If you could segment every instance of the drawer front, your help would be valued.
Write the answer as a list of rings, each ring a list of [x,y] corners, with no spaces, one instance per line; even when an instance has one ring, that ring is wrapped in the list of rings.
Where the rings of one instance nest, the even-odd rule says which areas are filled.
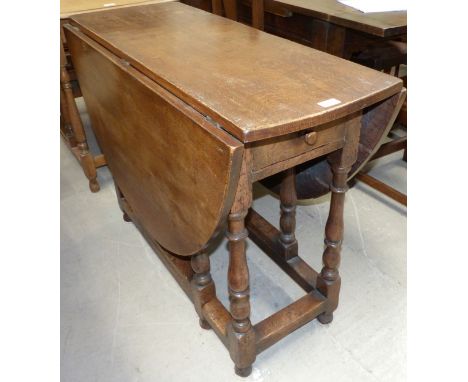
[[[253,164],[254,172],[287,160],[313,151],[317,151],[317,156],[323,155],[325,146],[331,146],[336,147],[338,142],[344,143],[345,129],[345,120],[339,120],[331,123],[315,127],[314,128],[295,133],[258,142],[252,144],[251,149],[253,156]]]

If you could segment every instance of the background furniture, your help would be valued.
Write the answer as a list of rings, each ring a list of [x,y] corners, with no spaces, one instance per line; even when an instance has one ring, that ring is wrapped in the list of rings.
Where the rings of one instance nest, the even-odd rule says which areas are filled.
[[[363,48],[370,42],[394,39],[406,35],[407,23],[406,11],[374,13],[366,14],[342,4],[335,0],[183,0],[184,3],[236,20],[243,22],[263,30],[338,56],[349,59],[352,53]]]
[[[282,39],[179,3],[166,3],[108,11],[104,19],[96,13],[74,16],[65,29],[74,64],[97,137],[105,154],[116,184],[118,199],[126,220],[133,221],[193,302],[203,328],[212,328],[229,351],[238,375],[249,376],[256,356],[291,332],[315,318],[324,323],[330,323],[338,303],[340,280],[338,269],[343,231],[343,210],[347,176],[355,162],[364,162],[368,156],[360,148],[360,137],[376,119],[390,121],[400,107],[405,95],[401,80]],[[319,274],[298,257],[298,244],[295,238],[295,166],[315,160],[319,184],[318,193],[332,192],[323,257],[324,266]],[[306,293],[301,299],[254,325],[250,321],[249,274],[246,256],[246,237],[255,241]],[[282,174],[280,231],[252,210],[252,183],[278,173]],[[226,227],[230,256],[228,275],[229,311],[219,302],[211,276],[207,248]],[[381,135],[388,128],[380,123]],[[367,79],[365,84],[355,78]]]

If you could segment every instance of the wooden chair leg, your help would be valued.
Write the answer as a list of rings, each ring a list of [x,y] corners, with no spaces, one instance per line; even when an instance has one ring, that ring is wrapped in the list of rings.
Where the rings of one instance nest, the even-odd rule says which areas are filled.
[[[131,218],[130,217],[126,212],[126,208],[130,208],[129,207],[124,196],[122,192],[115,182],[114,182],[118,203],[121,210],[123,214],[123,220],[126,222],[132,222]]]
[[[327,297],[327,307],[325,312],[318,316],[318,320],[324,324],[330,323],[333,319],[333,311],[337,308],[338,304],[341,281],[338,269],[340,261],[344,227],[344,223],[343,219],[345,194],[348,188],[347,183],[348,174],[357,158],[357,142],[359,141],[360,123],[360,116],[355,118],[348,123],[346,137],[346,143],[342,150],[331,154],[328,158],[333,174],[333,179],[330,187],[332,191],[329,214],[325,229],[325,249],[323,255],[323,267],[317,281],[317,286],[320,292]]]
[[[280,208],[281,212],[280,223],[280,229],[281,233],[279,239],[281,245],[283,246],[286,260],[288,260],[298,255],[298,244],[295,236],[296,216],[296,208],[297,198],[295,180],[295,169],[293,168],[284,171],[283,178],[280,189]]]
[[[70,146],[71,147],[76,147],[76,141],[72,129],[65,96],[62,87],[60,87],[60,103],[61,125],[61,130],[62,134]]]
[[[212,8],[212,13],[216,15],[222,16],[224,11],[223,2],[223,0],[212,0],[212,4],[211,2]]]
[[[223,4],[225,15],[225,17],[230,19],[236,21],[238,20],[237,9],[237,0],[223,0]]]
[[[215,286],[210,273],[210,262],[209,257],[205,250],[204,250],[196,254],[191,257],[191,265],[194,272],[194,275],[191,282],[191,286],[194,305],[200,319],[199,320],[200,326],[204,329],[209,329],[211,328],[208,322],[204,318],[202,309],[204,305],[216,297]]]
[[[246,378],[252,372],[252,365],[256,358],[255,335],[250,319],[249,282],[249,273],[246,256],[246,240],[248,233],[245,227],[245,218],[252,202],[252,192],[251,183],[249,178],[247,161],[248,153],[245,152],[243,165],[235,199],[228,218],[228,226],[227,237],[229,241],[229,251],[228,288],[230,303],[231,320],[227,327],[228,345],[231,357],[235,364],[235,373]]]
[[[94,161],[94,159],[89,151],[85,133],[82,123],[75,101],[73,93],[72,85],[68,71],[66,67],[67,63],[62,43],[60,45],[60,79],[65,101],[63,106],[67,108],[71,127],[76,141],[76,145],[79,150],[79,159],[84,172],[89,181],[89,187],[92,192],[97,192],[100,188],[97,178],[97,173]]]
[[[253,27],[260,30],[264,30],[264,0],[252,0],[252,27]]]

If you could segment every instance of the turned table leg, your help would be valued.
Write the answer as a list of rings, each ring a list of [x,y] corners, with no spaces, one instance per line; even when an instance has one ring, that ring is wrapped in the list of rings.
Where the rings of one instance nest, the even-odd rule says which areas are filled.
[[[223,6],[226,19],[227,18],[236,21],[238,20],[237,9],[237,1],[235,0],[223,0]]]
[[[62,42],[61,40],[60,49],[60,81],[64,96],[64,105],[67,109],[67,117],[69,118],[74,137],[76,141],[76,145],[79,150],[80,162],[84,172],[89,181],[89,187],[92,192],[97,192],[100,188],[96,178],[97,178],[97,173],[93,158],[89,150],[83,125],[76,105],[69,73],[66,67],[67,63]]]
[[[202,311],[203,305],[216,297],[215,286],[210,273],[210,262],[209,257],[205,250],[204,250],[191,257],[191,264],[194,274],[191,283],[194,305],[197,312],[200,318],[200,326],[205,329],[209,329],[211,328],[209,324],[205,319]]]
[[[246,152],[235,199],[228,218],[228,226],[227,237],[229,241],[229,251],[228,288],[230,304],[230,310],[232,318],[227,328],[228,339],[230,355],[235,364],[235,373],[244,377],[250,375],[256,355],[255,342],[255,334],[250,319],[250,304],[249,273],[246,256],[246,240],[248,233],[245,227],[245,218],[252,202],[252,191],[248,173],[248,166],[246,158],[250,155]]]
[[[260,30],[264,30],[264,0],[252,0],[251,4],[252,8],[252,27],[253,27]]]
[[[332,184],[329,186],[332,192],[329,213],[325,229],[325,249],[323,255],[323,267],[317,281],[319,291],[327,297],[327,308],[325,312],[318,316],[318,320],[324,324],[330,323],[333,319],[333,311],[337,308],[338,304],[341,281],[338,269],[340,263],[344,226],[344,222],[343,218],[345,194],[348,188],[347,183],[347,177],[351,167],[357,158],[357,152],[361,122],[360,115],[352,119],[347,124],[347,128],[345,146],[340,150],[331,154],[328,158],[333,174]]]
[[[61,123],[61,127],[62,133],[70,146],[71,147],[75,147],[76,143],[71,126],[70,118],[68,112],[68,108],[64,91],[60,85],[60,103]]]
[[[284,249],[285,258],[288,260],[298,255],[298,244],[295,236],[296,216],[296,208],[297,198],[295,180],[295,171],[294,167],[284,171],[283,178],[280,189],[280,208],[281,212],[280,223],[280,236],[279,240]]]
[[[114,181],[115,191],[116,189],[116,194],[119,206],[123,214],[123,220],[126,222],[132,222],[132,220],[126,211],[126,208],[130,208],[129,207],[124,196],[122,192],[115,182]]]

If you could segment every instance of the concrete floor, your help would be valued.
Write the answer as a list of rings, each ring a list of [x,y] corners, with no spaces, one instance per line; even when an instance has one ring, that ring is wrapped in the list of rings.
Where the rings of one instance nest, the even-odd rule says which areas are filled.
[[[117,203],[111,175],[107,168],[98,169],[101,192],[94,194],[89,192],[86,179],[74,157],[61,141],[61,382],[226,381],[307,381],[322,382],[359,381],[404,381],[406,374],[406,209],[363,184],[359,183],[348,192],[345,213],[345,234],[340,272],[342,277],[340,304],[332,324],[322,325],[315,321],[304,326],[258,356],[251,376],[245,379],[236,376],[228,353],[214,333],[200,328],[193,306],[133,225],[124,222]],[[252,323],[257,322],[302,296],[303,291],[249,241],[248,257],[251,279]],[[329,195],[303,204],[297,209],[297,233],[301,256],[315,269],[320,269],[324,227],[329,205]],[[378,161],[370,172],[401,191],[406,192],[406,163],[401,160],[401,152]],[[224,240],[211,255],[212,275],[217,287],[218,298],[228,307],[226,278],[228,254]],[[259,185],[255,190],[254,208],[277,227],[279,215],[278,200]]]

